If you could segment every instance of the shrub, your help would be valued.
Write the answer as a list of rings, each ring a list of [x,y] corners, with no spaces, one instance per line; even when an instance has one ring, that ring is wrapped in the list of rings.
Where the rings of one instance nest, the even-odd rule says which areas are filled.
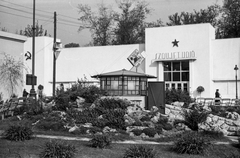
[[[150,121],[151,121],[151,118],[149,116],[145,116],[145,114],[140,120],[140,121],[144,122],[147,121],[145,122]]]
[[[90,128],[89,127],[89,132],[93,134],[96,134],[98,132],[102,132],[102,129],[98,127],[94,126]]]
[[[146,135],[150,137],[154,137],[155,135],[156,133],[157,135],[157,131],[153,128],[145,128],[145,130],[144,128],[142,132],[146,134]]]
[[[129,101],[123,99],[115,98],[102,98],[104,99],[100,99],[95,102],[96,108],[97,109],[106,109],[104,110],[109,109],[120,109],[127,110],[127,107],[132,105],[131,104]]]
[[[142,134],[142,130],[140,129],[134,129],[130,132],[134,132],[132,133],[136,136],[140,136]]]
[[[202,136],[208,138],[206,139],[214,140],[218,140],[224,138],[224,136],[223,132],[219,131],[209,131],[205,130],[200,133]]]
[[[164,124],[160,124],[162,125],[162,129],[163,129],[168,131],[173,129],[173,126],[169,123],[162,123]]]
[[[90,142],[92,147],[97,148],[104,148],[108,146],[110,146],[111,142],[111,137],[107,134],[102,134],[104,135],[99,134],[95,134]]]
[[[162,129],[167,130],[172,130],[173,128],[173,126],[169,123],[168,122],[168,118],[166,117],[160,117],[160,118],[157,123]]]
[[[44,130],[48,131],[46,130],[61,131],[65,131],[66,129],[64,127],[65,123],[57,113],[50,113],[52,114],[47,114],[49,115],[45,117],[47,118],[41,120],[36,124],[36,128],[43,130]]]
[[[187,110],[189,111],[185,110],[183,111],[184,123],[186,125],[192,130],[194,131],[198,131],[198,124],[203,122],[206,121],[206,120],[208,116],[208,112],[201,112],[195,109],[193,110]]]
[[[204,90],[205,90],[203,86],[198,86],[197,88],[197,92],[201,94]]]
[[[84,91],[82,95],[80,96],[86,99],[84,100],[88,103],[92,103],[99,98],[101,98],[99,97],[105,95],[105,92],[101,90],[100,89],[100,88],[93,85],[92,85],[88,87],[84,87]]]
[[[191,104],[191,97],[190,97],[188,92],[186,91],[171,89],[173,90],[166,90],[165,93],[165,102],[166,104],[170,104],[177,101],[182,102],[184,102],[185,107],[187,104],[188,106],[190,102]]]
[[[142,126],[143,125],[141,121],[137,119],[136,119],[134,123],[133,122],[132,126]]]
[[[52,141],[54,142],[48,142],[46,143],[44,148],[43,150],[40,154],[40,158],[48,158],[52,157],[59,158],[73,158],[76,152],[76,150],[75,146],[67,144],[68,143],[62,142],[58,142]]]
[[[58,95],[55,99],[55,106],[53,108],[54,110],[63,111],[67,111],[68,108],[70,108],[69,102],[70,100],[69,95],[65,94],[62,94]]]
[[[154,149],[149,147],[140,145],[141,146],[134,145],[132,146],[131,146],[126,150],[125,151],[123,158],[155,158],[156,153],[155,153]]]
[[[162,124],[156,124],[155,127],[156,132],[159,134],[163,133],[162,132],[163,126]]]
[[[106,126],[108,126],[112,128],[121,129],[125,129],[126,127],[124,116],[126,114],[125,110],[119,108],[117,109],[107,110],[105,114],[103,116],[104,119],[108,121],[106,124]]]
[[[196,132],[190,132],[183,134],[176,142],[175,140],[174,145],[173,149],[178,153],[183,154],[204,154],[207,150],[210,144],[210,140],[209,142],[205,137],[203,137]]]
[[[16,125],[14,126],[10,126],[4,133],[4,137],[9,140],[15,141],[19,141],[30,140],[32,138],[33,132],[29,127],[20,125]]]

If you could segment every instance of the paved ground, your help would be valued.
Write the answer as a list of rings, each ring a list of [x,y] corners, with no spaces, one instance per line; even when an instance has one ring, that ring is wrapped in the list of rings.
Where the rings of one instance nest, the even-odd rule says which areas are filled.
[[[155,142],[151,141],[135,140],[127,140],[123,141],[116,141],[112,143],[127,144],[152,144],[167,145],[171,145],[174,143],[172,142]],[[85,141],[88,141],[92,139],[88,138],[76,137],[58,136],[42,135],[35,135],[35,137],[42,138],[56,139],[67,140]],[[234,142],[238,142],[238,137],[234,136],[227,136],[230,140]],[[230,144],[230,142],[215,142],[215,144]],[[0,139],[1,137],[1,136],[4,131],[2,130],[0,130]]]

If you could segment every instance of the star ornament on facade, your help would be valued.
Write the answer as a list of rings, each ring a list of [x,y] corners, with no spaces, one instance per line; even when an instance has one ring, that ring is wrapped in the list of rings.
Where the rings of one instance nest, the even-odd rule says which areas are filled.
[[[178,47],[178,43],[180,42],[175,39],[172,43],[173,43],[173,47],[176,47],[174,46]]]

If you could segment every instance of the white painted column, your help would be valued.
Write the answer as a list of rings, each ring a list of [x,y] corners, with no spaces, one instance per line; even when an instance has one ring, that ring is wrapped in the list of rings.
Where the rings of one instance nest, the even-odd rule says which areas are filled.
[[[164,73],[163,62],[158,62],[157,65],[158,65],[157,68],[157,81],[164,81]]]

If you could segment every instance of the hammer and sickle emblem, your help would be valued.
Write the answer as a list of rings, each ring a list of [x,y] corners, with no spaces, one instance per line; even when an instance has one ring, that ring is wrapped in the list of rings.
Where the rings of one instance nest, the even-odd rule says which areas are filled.
[[[31,61],[31,54],[28,50],[27,53],[25,53],[26,60],[30,59]]]

